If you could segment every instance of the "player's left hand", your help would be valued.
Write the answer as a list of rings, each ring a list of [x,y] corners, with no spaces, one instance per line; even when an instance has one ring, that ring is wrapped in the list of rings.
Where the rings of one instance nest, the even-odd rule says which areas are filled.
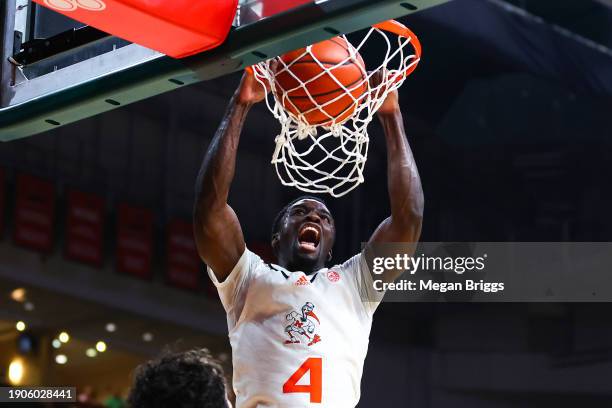
[[[386,97],[381,106],[377,112],[378,115],[392,114],[400,112],[399,102],[399,98],[397,90],[392,90]],[[374,73],[370,79],[370,86],[374,93],[375,91],[375,96],[380,93],[385,91],[384,86],[377,90],[375,89],[383,82],[385,73],[380,71]]]
[[[266,97],[267,91],[262,84],[257,81],[253,73],[245,70],[238,91],[238,102],[246,104],[254,104],[262,101]]]

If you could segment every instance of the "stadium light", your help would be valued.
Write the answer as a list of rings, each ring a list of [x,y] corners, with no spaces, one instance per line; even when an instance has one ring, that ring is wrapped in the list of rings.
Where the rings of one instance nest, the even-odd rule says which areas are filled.
[[[107,350],[107,346],[105,342],[103,341],[98,341],[95,347],[98,352],[102,353],[106,351]]]
[[[26,299],[26,290],[23,288],[16,288],[11,292],[11,296],[12,300],[13,300],[20,303],[24,302]]]
[[[8,377],[10,384],[15,385],[20,385],[23,379],[25,370],[23,362],[20,358],[16,358],[11,361],[9,366],[8,373]]]

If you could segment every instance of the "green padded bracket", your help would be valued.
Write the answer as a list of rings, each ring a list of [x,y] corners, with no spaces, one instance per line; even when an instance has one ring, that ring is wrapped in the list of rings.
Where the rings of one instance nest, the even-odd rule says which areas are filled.
[[[242,27],[233,29],[224,44],[213,50],[184,59],[178,60],[154,53],[146,62],[123,68],[41,95],[35,95],[35,81],[69,81],[70,70],[86,70],[94,64],[100,65],[103,59],[113,58],[113,53],[130,51],[129,47],[143,48],[134,44],[34,79],[31,83],[27,81],[4,91],[14,95],[13,100],[19,100],[19,92],[26,94],[22,102],[0,109],[0,141],[9,141],[43,132],[185,86],[231,73],[267,59],[301,47],[343,34],[363,29],[376,23],[410,14],[444,3],[450,0],[414,0],[409,2],[393,0],[331,0],[305,5]]]

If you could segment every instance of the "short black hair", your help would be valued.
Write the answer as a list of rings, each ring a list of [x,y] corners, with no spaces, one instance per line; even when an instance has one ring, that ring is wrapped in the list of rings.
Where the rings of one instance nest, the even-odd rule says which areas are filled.
[[[184,352],[166,351],[159,357],[143,364],[136,369],[134,382],[128,398],[130,408],[162,408],[171,407],[194,408],[227,408],[226,387],[223,370],[206,349],[195,349]]]
[[[314,200],[319,202],[327,207],[328,207],[325,201],[321,198],[315,196],[309,195],[303,195],[293,200],[282,208],[276,216],[273,222],[272,229],[272,236],[278,232],[280,228],[281,222],[283,218],[289,209],[296,203],[303,200]]]

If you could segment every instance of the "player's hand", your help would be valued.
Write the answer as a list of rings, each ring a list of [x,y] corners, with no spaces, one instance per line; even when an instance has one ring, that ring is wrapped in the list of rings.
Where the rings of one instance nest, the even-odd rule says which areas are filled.
[[[240,85],[238,89],[238,102],[246,104],[254,104],[262,101],[266,96],[268,91],[262,85],[255,77],[254,74],[248,71],[245,71],[242,78]]]
[[[399,99],[397,90],[394,90],[388,93],[380,108],[378,109],[377,114],[380,115],[392,114],[400,112]],[[373,93],[373,97],[376,97],[387,90],[384,86],[380,87],[380,86],[384,81],[384,75],[387,75],[383,70],[375,72],[370,79],[370,86]]]

